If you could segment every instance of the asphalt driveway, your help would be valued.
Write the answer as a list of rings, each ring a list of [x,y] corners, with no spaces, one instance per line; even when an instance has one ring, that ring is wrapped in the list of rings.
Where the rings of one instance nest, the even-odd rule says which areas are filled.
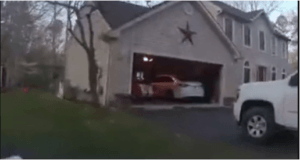
[[[258,158],[285,159],[294,158],[298,159],[299,143],[299,138],[294,136],[287,132],[276,135],[269,145],[265,146],[257,145],[252,144],[244,140],[240,133],[240,131],[236,125],[236,123],[232,114],[232,109],[226,108],[215,108],[213,109],[181,109],[158,111],[138,111],[139,115],[151,121],[164,125],[173,131],[180,134],[181,133],[189,136],[195,139],[204,139],[208,140],[212,142],[218,142],[230,144],[236,147],[244,149],[251,152]],[[248,158],[242,156],[239,158]],[[231,158],[229,157],[223,157],[226,158]]]

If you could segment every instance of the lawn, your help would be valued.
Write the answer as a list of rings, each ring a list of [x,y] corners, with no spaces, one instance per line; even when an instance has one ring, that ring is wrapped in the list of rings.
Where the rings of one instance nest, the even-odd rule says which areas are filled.
[[[20,154],[25,158],[47,158],[51,159],[58,158],[137,158],[220,158],[224,157],[235,158],[236,153],[243,154],[247,154],[224,144],[216,145],[205,141],[197,142],[184,135],[178,136],[158,124],[154,124],[126,112],[110,112],[104,108],[95,109],[87,104],[71,102],[59,99],[48,93],[37,90],[31,90],[28,94],[17,90],[1,94],[1,158],[4,158],[8,152],[16,154]]]

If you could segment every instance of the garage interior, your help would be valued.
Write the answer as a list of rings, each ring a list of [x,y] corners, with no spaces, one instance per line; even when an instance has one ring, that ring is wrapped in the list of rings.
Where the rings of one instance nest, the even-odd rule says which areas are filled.
[[[197,81],[202,83],[204,87],[205,92],[205,96],[202,102],[205,103],[219,103],[220,90],[221,74],[222,65],[186,60],[157,56],[150,55],[139,53],[134,53],[133,67],[132,78],[132,84],[139,83],[150,84],[155,77],[162,74],[176,75],[179,80],[184,81]],[[131,88],[132,92],[133,94],[133,88]]]

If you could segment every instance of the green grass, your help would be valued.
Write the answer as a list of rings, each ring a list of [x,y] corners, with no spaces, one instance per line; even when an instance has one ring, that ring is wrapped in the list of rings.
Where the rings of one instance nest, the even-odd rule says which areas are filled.
[[[223,158],[227,157],[231,158],[235,158],[237,152],[242,153],[237,150],[224,144],[212,144],[204,141],[196,142],[188,137],[183,135],[179,138],[173,133],[167,130],[162,126],[153,124],[143,119],[124,112],[109,112],[103,108],[95,109],[87,104],[75,103],[58,99],[52,95],[38,90],[32,90],[26,94],[20,91],[12,91],[1,95],[1,149],[9,142],[13,144],[18,148],[28,151],[32,157],[24,157],[27,158],[180,158]]]

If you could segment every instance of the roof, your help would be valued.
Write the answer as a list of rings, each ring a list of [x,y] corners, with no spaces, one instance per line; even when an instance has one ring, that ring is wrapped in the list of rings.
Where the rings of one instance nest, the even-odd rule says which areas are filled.
[[[145,7],[132,4],[128,3],[129,2],[113,1],[96,1],[94,2],[105,19],[112,29],[114,29],[120,26],[149,11],[151,9]]]
[[[166,1],[150,8],[148,8],[125,2],[115,1],[94,1],[95,4],[100,12],[112,29],[105,34],[110,37],[116,38],[120,35],[120,31],[135,24],[136,23],[146,19],[151,16],[166,8],[178,3],[178,1]],[[217,32],[220,35],[221,39],[232,52],[234,54],[233,58],[236,60],[241,58],[241,54],[234,45],[227,37],[219,25],[211,15],[209,11],[203,5],[200,1],[192,1],[189,3],[194,3],[198,8],[204,11],[209,23],[211,23],[213,27]]]
[[[254,18],[260,14],[260,13],[264,11],[265,10],[258,10],[249,12],[245,12],[241,10],[231,6],[223,2],[217,1],[210,1],[215,5],[216,5],[221,8],[223,12],[227,12],[226,13],[231,15],[241,20],[248,21],[246,22],[251,22],[253,19]]]
[[[217,1],[210,1],[215,5],[216,5],[222,9],[222,12],[226,13],[244,22],[248,22],[248,23],[253,21],[254,20],[262,14],[266,16],[267,17],[266,15],[263,9],[249,12],[245,12],[229,5],[223,2]],[[268,18],[267,19],[267,20],[270,25],[271,30],[272,30],[274,35],[276,35],[276,36],[289,41],[290,39],[284,35],[275,30],[273,25],[271,25],[271,23]]]
[[[113,29],[117,28],[126,23],[148,12],[159,6],[163,4],[160,4],[151,8],[141,6],[126,2],[116,1],[96,1],[93,3],[95,3],[97,7],[112,29]]]

